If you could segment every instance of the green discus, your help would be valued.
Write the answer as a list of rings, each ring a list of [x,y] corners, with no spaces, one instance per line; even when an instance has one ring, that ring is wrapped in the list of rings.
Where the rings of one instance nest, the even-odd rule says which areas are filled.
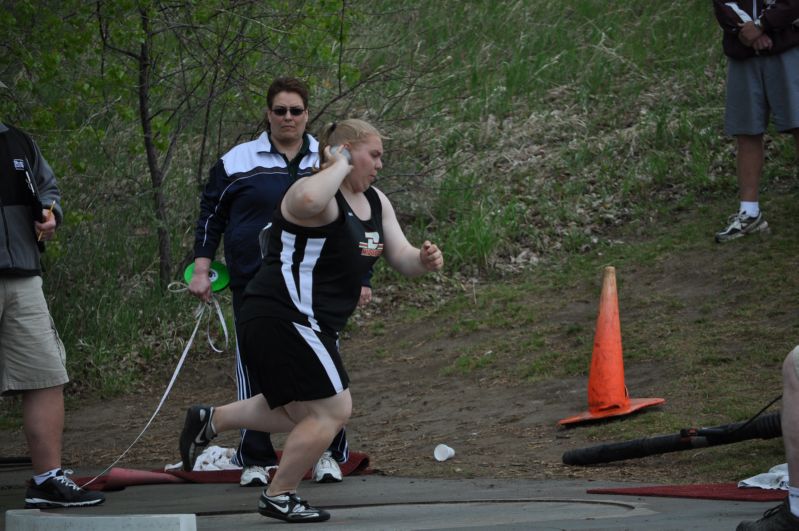
[[[228,287],[230,280],[229,272],[224,264],[214,260],[211,264],[209,271],[209,276],[211,283],[212,292],[218,292]],[[195,266],[193,262],[184,270],[184,278],[187,284],[190,283]]]

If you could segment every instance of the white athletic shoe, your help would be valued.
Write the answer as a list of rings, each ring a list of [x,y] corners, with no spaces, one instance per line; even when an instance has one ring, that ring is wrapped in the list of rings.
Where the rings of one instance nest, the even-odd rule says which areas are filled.
[[[342,473],[338,464],[332,456],[331,451],[325,451],[316,464],[313,469],[313,480],[318,483],[341,482],[343,478]]]
[[[240,486],[247,487],[257,486],[264,487],[268,485],[269,471],[272,467],[252,466],[244,466],[242,472],[240,479]]]

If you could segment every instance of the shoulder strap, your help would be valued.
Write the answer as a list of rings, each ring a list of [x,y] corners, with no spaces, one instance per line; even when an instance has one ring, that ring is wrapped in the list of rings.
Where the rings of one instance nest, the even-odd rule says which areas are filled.
[[[349,210],[349,206],[340,190],[337,190],[334,196],[340,212],[339,217],[347,214],[345,213]]]
[[[382,217],[382,203],[379,196],[377,192],[374,188],[370,187],[364,193],[369,203],[372,210],[372,217]]]

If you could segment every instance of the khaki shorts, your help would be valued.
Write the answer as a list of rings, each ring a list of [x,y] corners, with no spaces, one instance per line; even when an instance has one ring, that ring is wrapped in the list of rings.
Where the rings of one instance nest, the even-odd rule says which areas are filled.
[[[68,382],[64,347],[58,335],[48,309],[42,290],[42,279],[38,276],[32,277],[0,277],[0,394],[10,393],[34,389],[40,389],[62,385]]]

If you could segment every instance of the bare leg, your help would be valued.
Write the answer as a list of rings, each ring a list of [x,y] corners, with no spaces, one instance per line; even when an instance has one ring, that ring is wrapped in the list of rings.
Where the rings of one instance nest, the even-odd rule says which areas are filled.
[[[217,434],[229,430],[242,428],[271,433],[286,433],[292,430],[296,424],[288,415],[284,407],[270,409],[264,396],[260,394],[247,399],[234,402],[215,408],[212,423]]]
[[[736,158],[740,197],[741,201],[749,201],[754,202],[758,201],[758,193],[759,183],[762,173],[764,162],[764,157],[763,134],[759,135],[742,135],[736,136],[737,148],[737,154]]]
[[[278,471],[268,487],[267,494],[271,496],[288,492],[295,492],[305,473],[310,469],[350,417],[352,405],[351,396],[348,389],[334,396],[324,399],[286,405],[286,409],[293,418],[301,417],[297,425],[290,433],[286,440]]]
[[[22,399],[23,413],[23,427],[30,453],[34,474],[41,474],[61,466],[62,437],[64,425],[64,410],[63,385],[48,388],[24,391]]]
[[[799,487],[799,376],[797,372],[797,357],[799,357],[799,346],[797,346],[786,359],[783,365],[783,392],[781,416],[782,433],[788,467],[791,486]]]

